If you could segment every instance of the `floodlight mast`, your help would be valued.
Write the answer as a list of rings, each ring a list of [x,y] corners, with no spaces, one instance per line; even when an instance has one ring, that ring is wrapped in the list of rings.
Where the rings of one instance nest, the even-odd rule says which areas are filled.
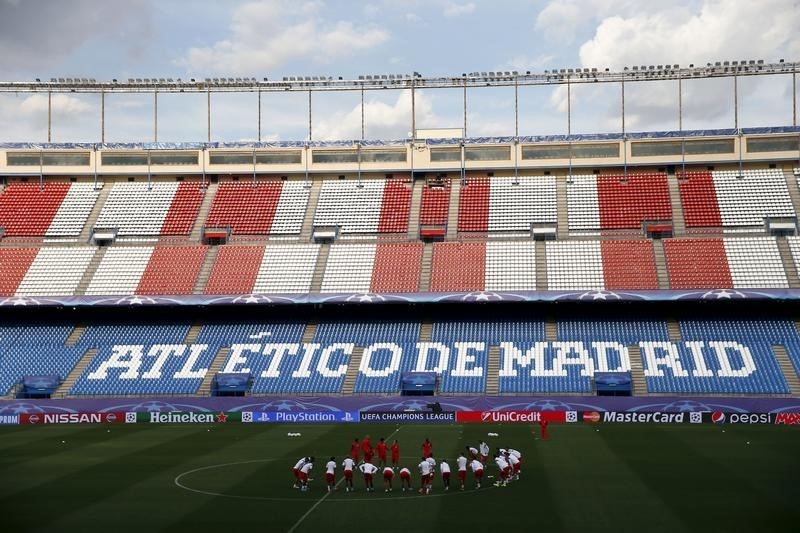
[[[624,83],[672,80],[678,83],[678,129],[683,130],[682,87],[684,80],[715,78],[733,78],[734,91],[738,92],[738,78],[750,76],[792,75],[792,125],[797,126],[797,78],[800,62],[787,62],[782,59],[775,63],[769,63],[759,60],[708,63],[704,66],[655,65],[626,67],[621,71],[602,70],[594,68],[562,69],[541,73],[521,72],[474,72],[456,77],[423,77],[420,73],[360,76],[352,80],[329,76],[286,76],[280,81],[271,81],[265,77],[262,82],[254,78],[210,78],[185,80],[168,78],[130,78],[126,81],[98,81],[93,78],[50,78],[49,82],[38,79],[32,82],[0,82],[0,93],[48,93],[47,140],[52,143],[52,93],[100,94],[101,100],[101,142],[105,140],[105,98],[107,94],[154,93],[154,138],[157,139],[157,105],[158,93],[207,93],[207,142],[211,143],[211,93],[258,93],[258,138],[261,142],[261,93],[284,92],[307,92],[309,117],[308,140],[312,140],[311,100],[314,92],[360,91],[362,95],[365,91],[390,89],[411,91],[411,111],[412,139],[416,131],[415,100],[417,88],[434,89],[462,88],[464,104],[464,136],[467,130],[467,89],[481,87],[515,87],[515,136],[519,136],[517,93],[520,87],[567,85],[567,131],[571,135],[571,90],[573,84],[598,83],[620,83],[624,95]],[[734,120],[738,130],[738,93],[734,98]],[[625,117],[623,111],[622,124],[625,133]],[[366,128],[362,123],[362,139]]]

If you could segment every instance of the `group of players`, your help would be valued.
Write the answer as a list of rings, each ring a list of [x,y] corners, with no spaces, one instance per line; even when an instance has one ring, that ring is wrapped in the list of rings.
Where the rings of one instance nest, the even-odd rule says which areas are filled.
[[[399,467],[400,452],[398,440],[394,440],[391,446],[387,446],[386,440],[382,437],[373,449],[371,442],[368,434],[361,441],[357,438],[352,442],[350,455],[342,461],[344,483],[346,492],[354,492],[353,479],[354,470],[358,469],[363,475],[367,492],[374,492],[374,476],[382,471],[384,491],[388,493],[393,490],[395,471],[399,468],[400,485],[402,491],[412,491],[411,472],[407,467]],[[460,490],[465,490],[467,470],[472,470],[476,490],[481,488],[485,467],[489,460],[490,446],[482,440],[477,447],[467,446],[455,461],[457,478]],[[445,459],[437,463],[433,456],[433,445],[427,437],[421,446],[422,454],[421,462],[417,465],[420,476],[420,484],[418,490],[419,494],[430,494],[437,467],[441,477],[444,490],[448,491],[450,487],[451,467]],[[499,471],[494,486],[506,486],[510,481],[519,479],[523,457],[519,451],[511,448],[497,448],[493,457]],[[293,467],[294,488],[304,491],[308,490],[309,475],[315,461],[315,457],[301,457]],[[327,491],[335,491],[337,486],[335,472],[338,465],[334,456],[325,464]],[[391,455],[391,465],[387,459],[387,450]],[[359,462],[360,456],[363,456],[363,461]]]

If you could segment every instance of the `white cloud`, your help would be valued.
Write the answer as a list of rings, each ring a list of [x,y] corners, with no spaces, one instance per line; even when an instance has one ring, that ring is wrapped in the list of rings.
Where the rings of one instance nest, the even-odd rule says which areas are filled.
[[[446,1],[443,6],[443,13],[445,17],[452,18],[473,13],[475,11],[476,7],[475,3],[471,2],[465,4],[461,4],[451,1]]]
[[[191,72],[237,74],[251,75],[273,69],[303,59],[324,63],[345,58],[357,52],[370,49],[381,44],[389,39],[389,32],[385,28],[372,24],[360,26],[351,21],[326,21],[321,16],[321,4],[317,2],[294,2],[287,0],[276,0],[268,2],[250,2],[239,7],[234,11],[230,37],[208,46],[190,48],[184,57],[176,62]]]
[[[686,3],[669,0],[653,2],[598,0],[553,0],[541,11],[537,20],[537,29],[553,40],[568,44],[580,33],[588,33],[592,36],[580,46],[578,56],[582,66],[621,70],[624,66],[665,64],[700,65],[719,60],[763,59],[775,62],[779,57],[794,58],[800,50],[800,33],[795,30],[800,17],[800,3],[795,0],[763,0],[759,2],[744,0],[698,0]],[[677,88],[667,84],[657,86],[648,82],[631,90],[626,96],[626,125],[629,130],[644,129],[677,129]],[[684,116],[693,116],[695,127],[732,127],[732,80],[718,82],[686,82],[683,88]],[[598,123],[618,121],[619,111],[615,105],[597,106]],[[551,94],[551,105],[560,111],[566,111],[566,88],[560,87]],[[759,83],[753,83],[743,90],[740,86],[740,98],[758,90]]]
[[[64,94],[53,94],[51,100],[52,114],[66,117],[73,116],[88,112],[94,108],[84,101],[74,97]],[[19,106],[19,116],[26,117],[46,113],[48,109],[48,97],[43,94],[32,94],[23,100]]]
[[[364,107],[366,137],[370,139],[401,139],[406,138],[411,128],[411,95],[409,90],[400,91],[395,101],[389,103],[367,96],[365,100]],[[361,139],[361,107],[360,103],[347,111],[327,114],[324,118],[316,120],[314,126],[314,136],[315,140]],[[416,124],[437,124],[441,122],[433,111],[433,103],[431,99],[422,93],[416,93],[415,98]]]
[[[762,58],[775,61],[777,54],[797,48],[800,41],[797,24],[800,19],[800,4],[795,0],[762,0],[756,3],[745,0],[707,0],[696,10],[675,8],[654,12],[635,12],[628,15],[616,15],[603,19],[597,27],[593,38],[582,45],[579,53],[582,64],[586,66],[607,66],[615,68],[636,64],[677,63],[685,65],[691,63],[699,64],[722,59],[747,59]]]
[[[561,43],[562,44],[569,44],[573,42],[575,38],[576,29],[579,27],[582,16],[582,12],[578,5],[573,2],[558,0],[549,3],[539,14],[536,21],[535,29],[540,32],[547,40]]]

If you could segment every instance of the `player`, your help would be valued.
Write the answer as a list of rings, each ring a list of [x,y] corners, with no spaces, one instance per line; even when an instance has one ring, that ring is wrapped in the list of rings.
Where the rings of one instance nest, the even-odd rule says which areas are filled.
[[[398,441],[395,439],[392,444],[390,450],[391,448],[391,458],[393,467],[397,468],[399,464],[400,450]]]
[[[405,492],[407,490],[411,491],[411,477],[410,470],[405,467],[401,468],[399,473],[400,477],[402,490]]]
[[[515,477],[518,481],[521,470],[522,458],[520,451],[510,448],[506,451],[508,451],[509,455],[515,457],[517,461],[509,461],[512,467],[512,470]]]
[[[335,490],[335,472],[336,464],[335,457],[332,456],[326,464],[326,479],[328,492]]]
[[[293,475],[295,479],[293,486],[294,490],[300,488],[300,471],[302,467],[307,461],[310,458],[306,457],[301,457],[296,463],[292,469]]]
[[[474,447],[470,446],[466,446],[465,448],[467,452],[467,458],[468,456],[470,460],[478,459],[479,457],[479,450]]]
[[[431,456],[425,460],[430,464],[430,469],[428,487],[428,492],[430,492],[432,488],[432,482],[435,476],[436,472],[436,460]]]
[[[495,455],[495,462],[498,468],[499,476],[498,474],[498,479],[494,484],[494,486],[505,486],[507,485],[511,470],[511,468],[506,459],[505,455],[503,453],[499,453]]]
[[[442,460],[439,464],[439,469],[441,473],[444,490],[448,492],[450,485],[450,480],[451,472],[450,467],[446,460]]]
[[[479,448],[480,458],[481,462],[485,464],[487,463],[490,451],[490,446],[484,441],[479,442]]]
[[[423,458],[427,458],[431,456],[432,454],[432,444],[428,438],[426,438],[421,447],[422,447],[422,454]]]
[[[460,485],[460,490],[465,490],[465,484],[467,464],[467,459],[462,452],[456,460],[457,470],[457,475]]]
[[[424,456],[418,466],[420,473],[421,477],[419,493],[422,494],[430,494],[430,488],[431,465]]]
[[[374,453],[371,443],[369,435],[366,435],[361,442],[361,450],[363,457],[364,462],[372,462],[372,460]]]
[[[353,470],[355,466],[355,462],[352,457],[348,457],[343,461],[342,465],[344,469],[344,477],[346,492],[350,492],[354,490],[353,483]]]
[[[484,471],[484,465],[479,460],[475,459],[471,461],[470,466],[473,472],[475,483],[476,489],[481,488],[481,483]]]
[[[393,487],[392,486],[392,482],[394,474],[394,470],[390,466],[386,465],[383,469],[383,474],[384,486],[385,492],[391,492]]]
[[[300,475],[299,473],[300,483],[300,491],[307,491],[308,489],[309,473],[313,467],[314,457],[308,457],[307,460],[300,469]]]
[[[360,446],[361,451],[362,455],[366,456],[368,452],[372,452],[371,440],[370,442],[370,437],[371,436],[367,435],[362,439]]]
[[[548,425],[548,420],[542,417],[539,422],[540,428],[540,435],[542,440],[549,440]]]
[[[373,480],[373,475],[378,471],[378,467],[369,462],[365,462],[360,465],[359,469],[363,474],[367,492],[371,492],[374,491]]]
[[[509,479],[519,480],[520,465],[520,461],[517,456],[507,451],[506,456],[506,460],[510,466]]]
[[[378,444],[376,445],[375,450],[378,456],[378,463],[381,468],[387,465],[387,446],[384,438],[381,437]]]
[[[359,459],[359,447],[360,449],[359,439],[356,437],[351,445],[351,457],[354,463],[357,463]]]

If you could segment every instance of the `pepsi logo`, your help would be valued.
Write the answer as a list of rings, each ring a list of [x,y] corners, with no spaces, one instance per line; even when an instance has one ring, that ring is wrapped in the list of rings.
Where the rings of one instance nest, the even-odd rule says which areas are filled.
[[[591,412],[587,412],[583,413],[583,420],[586,422],[598,422],[600,419],[600,415],[597,411],[593,411]]]
[[[725,422],[726,418],[726,417],[725,413],[717,411],[712,413],[712,422],[715,423],[721,423]]]

